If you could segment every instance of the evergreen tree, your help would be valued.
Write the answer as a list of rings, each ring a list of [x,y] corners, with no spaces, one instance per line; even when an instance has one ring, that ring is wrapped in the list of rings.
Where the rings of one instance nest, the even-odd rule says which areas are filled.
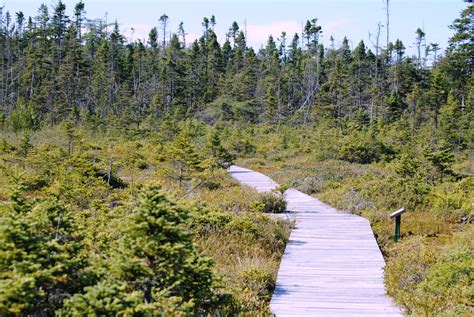
[[[125,219],[126,226],[121,229],[122,236],[117,242],[109,262],[110,273],[105,280],[92,287],[86,288],[85,294],[78,294],[66,302],[67,315],[88,312],[92,314],[121,315],[127,314],[140,315],[174,313],[178,311],[192,311],[197,314],[202,313],[201,309],[209,307],[214,299],[212,264],[210,259],[199,256],[190,236],[184,231],[188,212],[172,202],[155,187],[148,187],[141,193],[135,208]]]
[[[474,64],[474,5],[469,5],[466,9],[462,11],[460,17],[456,19],[450,27],[456,33],[449,40],[449,47],[447,51],[446,66],[446,70],[449,75],[451,80],[454,84],[452,88],[458,86],[460,91],[465,91],[461,94],[465,99],[466,93],[466,87],[469,83],[470,78],[473,72]]]
[[[404,43],[397,39],[382,50],[377,41],[374,54],[362,41],[352,50],[346,37],[342,39],[340,47],[336,48],[334,37],[330,48],[324,49],[320,40],[322,29],[316,18],[307,21],[301,34],[295,34],[290,43],[284,31],[277,40],[270,37],[265,47],[257,53],[248,46],[245,31],[235,22],[230,26],[225,42],[221,45],[214,29],[216,22],[215,17],[205,17],[202,22],[203,34],[191,45],[186,46],[186,33],[182,23],[176,33],[169,32],[169,17],[164,13],[160,18],[161,29],[151,28],[146,44],[139,39],[127,41],[120,31],[117,21],[111,27],[105,20],[86,20],[84,2],[77,3],[69,19],[64,2],[58,1],[49,13],[47,5],[40,6],[35,17],[27,19],[21,11],[16,14],[16,22],[7,12],[2,20],[0,41],[3,59],[1,70],[0,95],[1,113],[14,131],[37,128],[44,124],[56,124],[71,116],[75,125],[85,118],[96,127],[101,123],[105,125],[126,126],[131,123],[140,130],[143,121],[156,129],[167,114],[179,120],[214,112],[209,110],[214,103],[229,105],[234,115],[228,117],[238,120],[279,124],[286,121],[305,122],[317,119],[321,113],[337,120],[350,120],[365,124],[379,122],[383,124],[397,122],[409,113],[414,113],[413,131],[426,121],[433,121],[433,132],[437,131],[439,110],[446,102],[448,90],[459,100],[463,115],[471,111],[472,37],[472,5],[468,6],[451,26],[455,33],[449,41],[446,57],[438,58],[439,45],[426,46],[426,33],[419,28],[416,32],[416,56],[407,56]],[[416,86],[418,90],[416,110],[411,98]],[[428,54],[436,54],[434,65],[427,65]]]
[[[217,168],[229,168],[235,158],[222,144],[221,137],[221,128],[218,126],[214,126],[210,131],[208,135],[207,143],[205,148],[206,160],[206,164],[211,170]]]
[[[27,130],[25,130],[19,144],[20,151],[23,157],[26,158],[28,154],[29,150],[33,148],[33,145],[30,143],[31,139],[30,132]]]
[[[71,296],[82,289],[89,281],[91,275],[86,272],[87,264],[86,258],[82,253],[83,246],[75,224],[70,212],[66,209],[55,199],[51,199],[40,202],[29,202],[23,197],[21,185],[16,185],[10,197],[12,204],[1,212],[0,225],[0,315],[28,315],[40,312],[47,315],[51,315],[63,305],[63,300]]]
[[[463,148],[466,144],[465,136],[467,135],[467,131],[470,114],[463,114],[460,104],[451,91],[448,97],[447,103],[440,108],[440,130],[442,137],[447,144],[455,145],[459,149]]]
[[[167,172],[169,177],[177,181],[180,187],[189,189],[190,181],[199,176],[199,173],[203,171],[202,161],[195,149],[195,148],[190,138],[189,127],[187,124],[177,136],[175,141],[170,146],[168,155],[171,162],[171,170]]]

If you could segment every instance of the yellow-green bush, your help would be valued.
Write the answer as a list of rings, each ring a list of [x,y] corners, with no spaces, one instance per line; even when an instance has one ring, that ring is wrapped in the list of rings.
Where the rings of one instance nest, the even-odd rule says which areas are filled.
[[[267,213],[282,213],[286,211],[286,207],[287,205],[285,200],[282,194],[271,192],[265,192],[259,194],[256,203],[259,208],[262,212]]]
[[[472,304],[474,274],[473,270],[474,258],[474,233],[472,225],[466,232],[455,234],[446,241],[445,245],[439,246],[428,238],[415,237],[394,245],[389,250],[389,260],[386,270],[387,292],[394,297],[396,301],[407,308],[408,313],[419,316],[470,316],[474,311]]]

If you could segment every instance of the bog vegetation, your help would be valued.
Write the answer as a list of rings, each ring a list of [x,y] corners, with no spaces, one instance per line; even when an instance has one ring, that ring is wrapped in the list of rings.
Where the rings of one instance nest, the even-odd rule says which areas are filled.
[[[265,214],[285,210],[280,193],[262,195],[236,184],[225,171],[234,162],[265,172],[283,184],[281,192],[290,185],[344,210],[368,217],[387,261],[386,282],[388,293],[413,316],[472,316],[474,181],[473,177],[474,33],[474,6],[470,5],[454,20],[448,48],[442,53],[437,43],[429,43],[423,29],[414,30],[417,56],[408,56],[400,39],[370,48],[361,41],[352,51],[345,37],[338,46],[324,47],[319,40],[322,30],[317,19],[308,20],[301,35],[270,37],[265,47],[257,51],[247,45],[245,34],[234,21],[223,44],[218,42],[214,29],[216,17],[203,18],[203,36],[188,44],[183,23],[169,38],[168,16],[162,15],[145,42],[125,39],[116,23],[86,19],[84,2],[77,3],[70,16],[61,0],[51,10],[43,4],[34,18],[0,10],[0,132],[0,316],[155,315],[266,315],[278,267],[292,225]],[[403,219],[401,242],[393,243],[389,213],[403,206],[408,210]]]

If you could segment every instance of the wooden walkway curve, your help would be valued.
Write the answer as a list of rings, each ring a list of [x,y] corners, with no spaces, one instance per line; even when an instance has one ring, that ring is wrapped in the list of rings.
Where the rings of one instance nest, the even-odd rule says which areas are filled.
[[[288,205],[288,216],[296,220],[296,224],[291,234],[280,265],[274,293],[270,304],[271,310],[277,317],[288,316],[402,316],[401,311],[385,293],[383,270],[385,263],[368,220],[359,216],[340,212],[315,198],[293,189],[284,192]],[[253,187],[260,191],[269,191],[279,185],[268,177],[260,173],[233,165],[229,170],[232,176],[243,184]]]

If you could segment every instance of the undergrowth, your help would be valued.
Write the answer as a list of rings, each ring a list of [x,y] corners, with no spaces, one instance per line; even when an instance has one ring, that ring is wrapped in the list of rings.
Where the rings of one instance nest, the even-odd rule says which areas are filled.
[[[256,149],[254,154],[242,157],[238,163],[266,174],[278,182],[298,189],[336,207],[343,212],[355,213],[370,220],[375,236],[387,262],[385,279],[388,294],[404,307],[406,313],[415,316],[470,316],[474,311],[472,304],[473,254],[474,179],[472,175],[473,165],[467,152],[454,152],[443,142],[427,145],[422,130],[417,138],[406,138],[407,133],[399,127],[385,127],[391,132],[362,130],[352,135],[352,130],[347,131],[322,124],[311,128],[273,130],[267,127],[255,131],[251,138]],[[364,150],[347,150],[346,138],[364,138],[377,145],[372,150],[380,151],[375,161],[367,161],[362,154]],[[402,235],[398,244],[393,241],[393,221],[388,217],[390,213],[404,206],[407,211],[402,218]],[[390,134],[390,139],[383,137]]]

